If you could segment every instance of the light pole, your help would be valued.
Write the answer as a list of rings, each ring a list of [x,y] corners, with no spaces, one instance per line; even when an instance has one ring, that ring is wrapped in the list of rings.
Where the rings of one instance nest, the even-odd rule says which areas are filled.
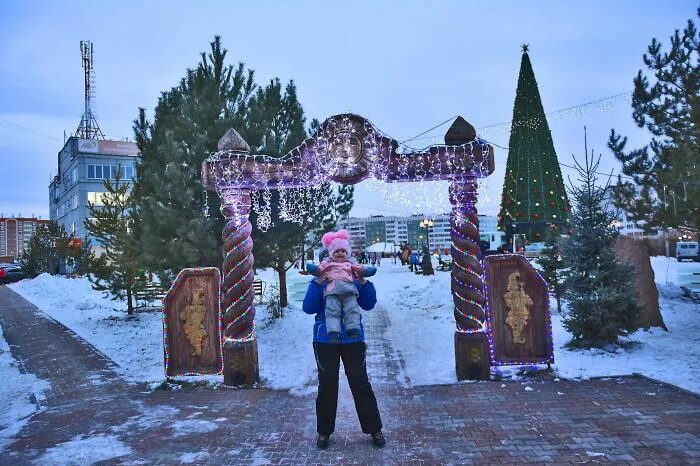
[[[426,245],[428,249],[430,253],[429,233],[431,227],[432,228],[434,224],[433,220],[428,218],[423,218],[425,219],[421,220],[419,224],[421,228],[426,230]]]

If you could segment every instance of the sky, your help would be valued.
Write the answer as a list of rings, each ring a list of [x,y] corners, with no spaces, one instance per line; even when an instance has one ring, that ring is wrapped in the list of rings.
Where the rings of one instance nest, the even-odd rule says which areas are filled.
[[[602,155],[601,171],[617,173],[620,168],[606,145],[612,127],[630,138],[630,147],[646,145],[650,136],[633,123],[629,98],[614,98],[605,109],[590,104],[578,112],[555,112],[631,91],[646,48],[654,36],[668,47],[670,35],[695,17],[697,2],[684,0],[661,2],[644,0],[594,1],[435,1],[278,2],[188,1],[33,1],[5,0],[0,5],[0,214],[49,217],[48,185],[57,168],[57,154],[67,136],[76,131],[84,107],[84,86],[79,44],[84,39],[94,43],[95,100],[92,107],[102,131],[112,139],[133,138],[132,122],[142,106],[151,119],[160,94],[176,85],[188,68],[194,68],[216,34],[221,36],[230,65],[241,62],[254,71],[258,85],[275,78],[294,81],[308,121],[346,112],[360,113],[388,135],[402,142],[459,114],[495,145],[496,171],[481,185],[479,212],[496,215],[504,176],[509,133],[507,128],[484,128],[511,120],[523,43],[527,43],[545,112],[554,113],[549,123],[560,164],[572,165],[572,155],[583,157],[583,127],[587,128],[588,148]],[[432,182],[418,187],[364,182],[357,185],[352,216],[445,213],[449,208],[446,183]],[[442,138],[449,122],[422,137]],[[564,176],[576,177],[572,169],[562,165]],[[422,138],[411,143],[419,146],[429,141]]]

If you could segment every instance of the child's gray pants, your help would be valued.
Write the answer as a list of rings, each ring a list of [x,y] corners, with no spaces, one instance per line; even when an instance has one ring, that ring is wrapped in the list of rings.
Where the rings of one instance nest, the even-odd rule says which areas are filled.
[[[361,310],[357,302],[357,298],[359,294],[354,282],[336,280],[332,289],[326,292],[326,301],[325,312],[327,332],[341,332],[341,319],[346,330],[356,329],[360,330]]]

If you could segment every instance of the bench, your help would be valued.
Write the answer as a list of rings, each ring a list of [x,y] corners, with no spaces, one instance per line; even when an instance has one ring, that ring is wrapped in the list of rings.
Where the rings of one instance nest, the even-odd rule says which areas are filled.
[[[686,296],[692,299],[700,302],[700,267],[699,267],[677,272],[677,276],[678,284]]]
[[[450,260],[444,261],[440,260],[436,270],[441,271],[451,271],[452,267],[452,261]]]
[[[134,297],[137,303],[137,308],[160,307],[160,303],[158,306],[151,306],[150,303],[156,300],[161,303],[167,294],[167,290],[163,289],[159,283],[148,283],[143,289],[135,292]]]
[[[264,282],[261,279],[257,279],[253,281],[252,285],[254,292],[255,297],[259,299],[259,300],[262,299],[262,296],[264,292],[265,286]]]

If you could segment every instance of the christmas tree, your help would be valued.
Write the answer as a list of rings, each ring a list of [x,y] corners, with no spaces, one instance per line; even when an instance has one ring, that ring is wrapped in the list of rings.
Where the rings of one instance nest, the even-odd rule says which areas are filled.
[[[522,45],[523,52],[514,107],[504,185],[499,216],[499,229],[506,232],[508,240],[515,234],[524,234],[529,242],[543,241],[546,229],[553,224],[558,225],[566,233],[570,228],[569,211],[570,207],[564,186],[559,165],[550,132],[541,101],[536,80],[528,54],[528,45]]]

